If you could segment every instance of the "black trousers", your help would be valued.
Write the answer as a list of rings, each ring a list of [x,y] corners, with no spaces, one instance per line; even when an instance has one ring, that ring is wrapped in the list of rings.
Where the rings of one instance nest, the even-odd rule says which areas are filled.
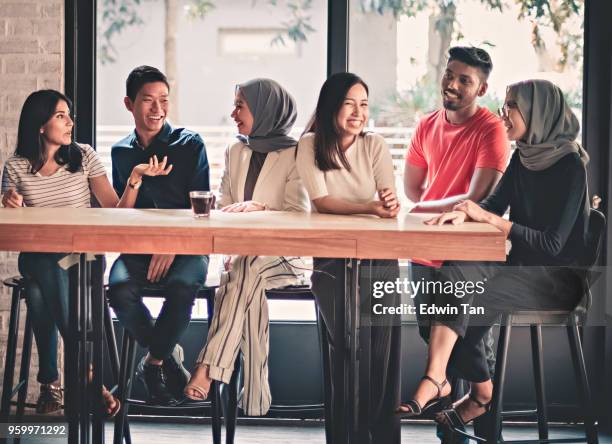
[[[389,444],[400,443],[400,428],[399,417],[394,413],[399,405],[400,386],[401,336],[399,316],[377,316],[372,321],[374,325],[371,329],[371,389],[370,410],[371,418],[369,426],[371,442]],[[312,280],[312,291],[327,327],[328,340],[330,345],[330,361],[333,375],[334,334],[335,328],[334,322],[335,302],[337,295],[344,295],[345,269],[345,259],[323,259],[315,258]],[[373,281],[395,281],[399,276],[399,269],[397,261],[383,260],[362,261],[362,270],[371,265],[371,273],[360,273],[360,288],[365,297],[372,297],[372,289]],[[399,299],[397,293],[390,293],[375,302],[390,306],[397,306]],[[334,393],[332,381],[332,398]]]
[[[435,295],[435,306],[440,307],[456,307],[456,313],[445,312],[435,316],[435,321],[446,325],[457,333],[459,338],[452,355],[453,364],[466,380],[473,382],[483,382],[492,378],[484,349],[483,338],[488,334],[492,325],[499,322],[501,314],[515,311],[562,310],[573,310],[583,296],[583,281],[579,275],[570,268],[554,266],[517,266],[499,262],[450,262],[445,264],[441,271],[442,278],[455,292],[444,292]],[[481,291],[466,292],[466,282],[480,283]],[[481,310],[478,314],[473,310]]]

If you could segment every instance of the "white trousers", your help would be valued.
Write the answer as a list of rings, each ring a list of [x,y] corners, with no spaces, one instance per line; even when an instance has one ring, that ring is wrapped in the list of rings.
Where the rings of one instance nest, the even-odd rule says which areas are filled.
[[[271,406],[271,397],[268,379],[269,335],[269,317],[266,290],[302,284],[306,267],[301,258],[296,257],[248,256],[233,256],[230,271],[222,274],[221,282],[215,297],[215,312],[208,333],[207,343],[200,353],[196,365],[208,365],[210,378],[229,384],[238,350],[242,351],[244,386],[240,398],[239,405],[248,416],[264,416]]]

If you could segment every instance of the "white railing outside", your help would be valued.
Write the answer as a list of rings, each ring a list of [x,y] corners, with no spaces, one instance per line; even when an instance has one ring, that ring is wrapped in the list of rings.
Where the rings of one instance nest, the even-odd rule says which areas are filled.
[[[236,130],[234,126],[184,126],[199,133],[205,142],[210,166],[211,180],[211,186],[213,190],[217,190],[220,183],[221,175],[223,170],[224,152],[227,146],[235,141]],[[393,160],[399,197],[403,199],[403,183],[402,178],[404,166],[405,151],[415,128],[397,127],[372,127],[367,130],[375,132],[384,137],[390,149]],[[131,132],[134,127],[126,126],[99,125],[97,132],[97,150],[100,155],[110,178],[112,170],[110,152],[111,146]],[[291,135],[298,139],[304,128],[294,128]]]

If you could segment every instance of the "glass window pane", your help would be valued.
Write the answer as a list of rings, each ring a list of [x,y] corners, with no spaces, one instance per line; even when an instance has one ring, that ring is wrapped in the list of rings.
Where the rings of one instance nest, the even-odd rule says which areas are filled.
[[[318,91],[326,77],[327,23],[327,0],[283,0],[275,2],[244,0],[225,1],[221,0],[149,0],[145,2],[98,2],[97,121],[97,148],[111,176],[110,146],[133,130],[133,119],[123,104],[126,77],[134,67],[144,64],[156,66],[168,75],[175,73],[171,81],[171,108],[169,119],[175,126],[184,126],[200,133],[205,141],[211,169],[211,183],[213,190],[218,188],[223,166],[223,153],[226,146],[235,140],[236,128],[230,116],[236,84],[258,77],[272,78],[280,83],[295,97],[298,107],[298,118],[292,134],[298,137],[315,108]],[[272,317],[303,319],[304,305],[288,303],[272,309]],[[193,317],[206,316],[205,304],[198,304]],[[210,273],[217,271],[211,264]]]
[[[415,125],[423,115],[438,108],[441,104],[440,79],[445,67],[448,48],[455,45],[478,46],[488,51],[492,59],[494,67],[489,80],[489,90],[479,103],[495,112],[502,103],[506,86],[517,81],[533,78],[548,79],[561,87],[580,120],[582,116],[582,91],[584,2],[576,1],[577,10],[570,9],[569,2],[558,2],[540,18],[531,10],[521,16],[520,1],[499,2],[503,8],[491,8],[488,0],[434,0],[387,2],[364,0],[350,0],[349,47],[349,70],[363,77],[370,89],[371,129],[382,134],[387,140],[392,151],[396,169],[398,189],[403,191],[402,178],[405,152]],[[553,21],[558,25],[556,32],[552,25]],[[400,192],[405,204],[408,199]]]

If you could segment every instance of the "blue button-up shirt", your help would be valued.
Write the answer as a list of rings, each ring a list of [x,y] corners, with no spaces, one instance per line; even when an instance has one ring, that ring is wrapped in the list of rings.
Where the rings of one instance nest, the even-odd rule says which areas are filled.
[[[189,191],[196,190],[210,191],[209,172],[209,166],[205,146],[201,137],[195,132],[182,128],[173,128],[167,121],[162,129],[147,147],[143,148],[140,144],[135,130],[129,135],[111,147],[113,186],[120,197],[124,191],[134,166],[141,163],[148,163],[151,156],[156,155],[160,162],[167,155],[168,164],[173,164],[173,169],[167,176],[143,177],[143,182],[137,197],[135,208],[190,209]]]

